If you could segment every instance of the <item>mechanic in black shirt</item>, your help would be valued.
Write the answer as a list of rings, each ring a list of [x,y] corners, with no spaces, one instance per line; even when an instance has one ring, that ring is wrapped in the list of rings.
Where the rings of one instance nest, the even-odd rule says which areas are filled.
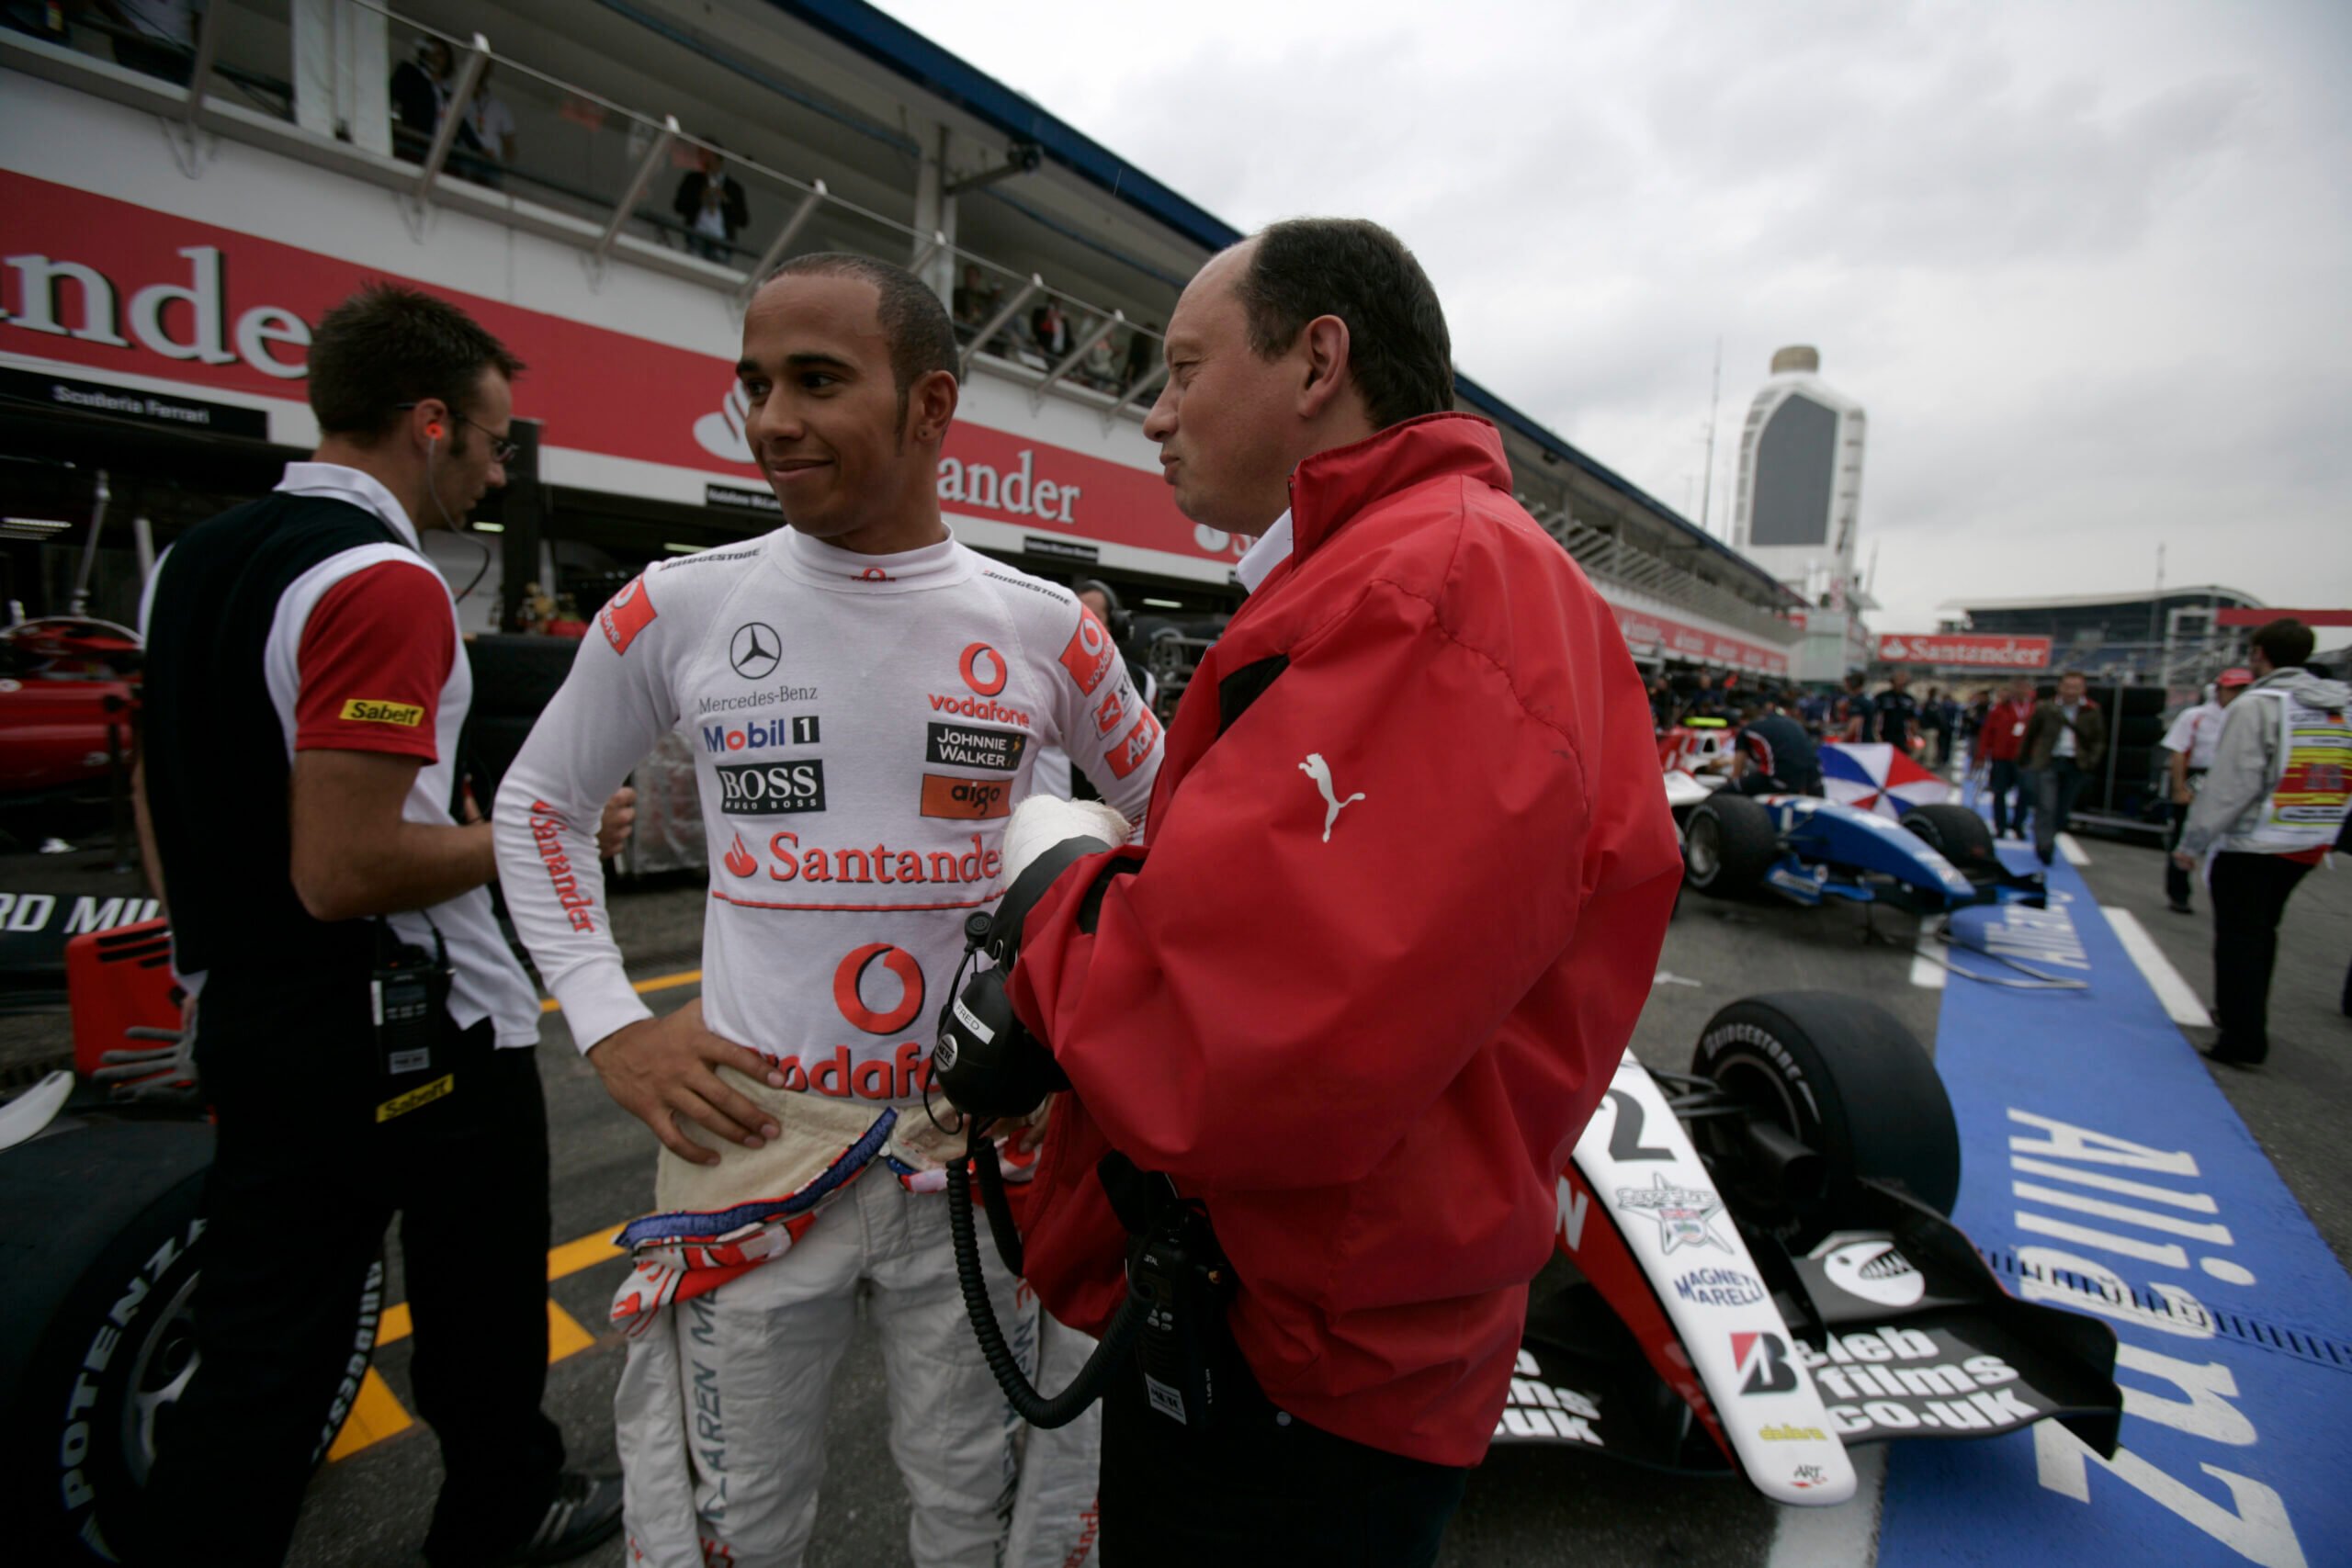
[[[1732,766],[1733,788],[1742,795],[1795,794],[1819,796],[1822,793],[1821,774],[1814,744],[1800,723],[1788,715],[1783,705],[1776,701],[1761,711],[1751,710],[1735,740]]]
[[[1860,671],[1849,671],[1843,679],[1845,692],[1837,704],[1834,718],[1838,739],[1848,742],[1860,742],[1874,739],[1874,705],[1863,689],[1866,681]]]
[[[1872,702],[1873,725],[1867,738],[1892,745],[1901,755],[1910,755],[1912,739],[1919,731],[1921,716],[1918,702],[1908,691],[1908,671],[1898,666],[1892,672],[1889,689],[1880,694]]]

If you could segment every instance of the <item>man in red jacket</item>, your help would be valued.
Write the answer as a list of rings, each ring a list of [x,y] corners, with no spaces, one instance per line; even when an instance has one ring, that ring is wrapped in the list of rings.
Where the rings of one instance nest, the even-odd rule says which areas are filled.
[[[1147,845],[1079,859],[1028,908],[1010,993],[1074,1089],[1057,1102],[1026,1223],[1029,1276],[1059,1318],[1100,1332],[1125,1292],[1125,1240],[1096,1168],[1115,1149],[1203,1209],[1238,1284],[1226,1318],[1247,1373],[1226,1381],[1211,1431],[1170,1418],[1167,1393],[1130,1369],[1105,1397],[1102,1502],[1105,1562],[1428,1562],[1504,1405],[1532,1280],[1553,1248],[1558,1174],[1607,1085],[1647,994],[1680,871],[1640,680],[1610,612],[1572,560],[1515,503],[1500,437],[1485,421],[1453,414],[1448,332],[1429,279],[1395,236],[1368,221],[1312,220],[1280,223],[1214,259],[1188,287],[1167,333],[1170,378],[1148,422],[1181,510],[1202,525],[1261,537],[1239,569],[1251,595],[1201,664],[1170,728]]]
[[[2019,758],[2025,728],[2034,705],[2032,682],[2022,675],[2012,682],[2001,701],[1991,707],[1979,731],[1978,745],[1982,759],[1988,763],[1987,779],[1992,795],[1996,837],[2007,837],[2013,828],[2022,838],[2027,813],[2027,793],[2023,790]]]

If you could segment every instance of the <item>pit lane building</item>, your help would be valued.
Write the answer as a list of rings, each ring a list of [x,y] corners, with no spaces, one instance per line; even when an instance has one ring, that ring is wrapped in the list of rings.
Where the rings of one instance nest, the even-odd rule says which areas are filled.
[[[941,499],[964,542],[1046,576],[1102,575],[1145,612],[1202,626],[1239,601],[1231,569],[1249,541],[1193,525],[1174,511],[1139,426],[1163,376],[1157,337],[1185,279],[1239,232],[1030,101],[858,0],[213,0],[193,38],[159,40],[50,6],[50,31],[0,30],[0,471],[6,475],[0,595],[34,614],[63,609],[103,474],[108,527],[96,562],[94,612],[128,620],[144,559],[193,522],[275,483],[279,464],[316,440],[301,384],[311,322],[368,276],[398,277],[458,299],[527,361],[515,397],[523,454],[481,513],[490,539],[427,536],[454,586],[481,579],[460,610],[469,632],[515,628],[533,584],[582,617],[652,558],[721,545],[774,526],[775,507],[745,448],[732,371],[751,281],[786,256],[855,249],[911,265],[952,304],[965,344],[964,404],[941,468]],[[1501,427],[1522,502],[1595,580],[1644,663],[1789,673],[1802,603],[1768,572],[1467,377],[1459,402]],[[424,79],[396,80],[432,39],[448,45],[447,113],[428,134],[395,119]],[[740,224],[680,202],[694,174],[717,156],[742,193]]]

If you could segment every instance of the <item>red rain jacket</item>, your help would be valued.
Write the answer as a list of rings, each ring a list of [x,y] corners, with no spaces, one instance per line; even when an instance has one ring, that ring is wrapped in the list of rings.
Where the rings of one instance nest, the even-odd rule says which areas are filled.
[[[1034,907],[1010,987],[1019,1016],[1049,1045],[1075,1089],[1056,1108],[1026,1224],[1029,1278],[1061,1319],[1099,1333],[1122,1297],[1125,1238],[1093,1171],[1111,1146],[1203,1201],[1240,1281],[1230,1322],[1241,1351],[1273,1404],[1318,1427],[1386,1451],[1459,1467],[1484,1456],[1506,1398],[1532,1280],[1551,1252],[1559,1171],[1608,1084],[1649,990],[1682,865],[1659,780],[1645,694],[1611,613],[1566,554],[1514,502],[1499,435],[1473,417],[1439,414],[1304,462],[1290,481],[1295,552],[1243,605],[1184,692],[1149,808],[1149,845],[1080,861]]]

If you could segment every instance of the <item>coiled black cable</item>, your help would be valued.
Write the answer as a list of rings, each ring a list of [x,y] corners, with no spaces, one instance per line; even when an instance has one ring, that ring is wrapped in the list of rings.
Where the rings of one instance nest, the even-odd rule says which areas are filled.
[[[961,1168],[950,1169],[947,1189],[952,1244],[959,1286],[987,1364],[1016,1413],[1035,1428],[1051,1429],[1068,1425],[1095,1403],[1131,1356],[1145,1318],[1144,1303],[1130,1290],[1092,1355],[1066,1389],[1049,1398],[1041,1394],[1023,1372],[999,1325],[981,1269],[968,1177]],[[1003,1202],[1001,1169],[986,1122],[972,1119],[967,1153],[989,1205],[991,1229],[1009,1267],[1019,1275],[1021,1248]]]

